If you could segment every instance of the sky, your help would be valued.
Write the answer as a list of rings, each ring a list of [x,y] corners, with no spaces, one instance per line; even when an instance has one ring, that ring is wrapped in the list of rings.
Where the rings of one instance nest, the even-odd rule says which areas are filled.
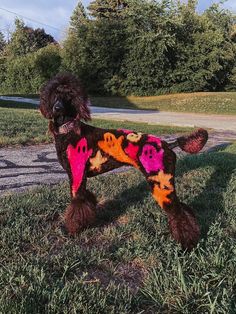
[[[78,0],[22,0],[0,0],[0,29],[4,34],[8,38],[14,29],[14,20],[17,16],[23,19],[26,24],[34,28],[44,28],[46,32],[54,36],[55,40],[61,41],[65,36],[67,28],[68,28],[71,14],[78,2]],[[212,3],[218,1],[210,0],[199,0],[198,8],[201,12],[212,4]],[[236,0],[228,0],[222,6],[231,10],[236,13]],[[90,0],[81,0],[85,7],[89,4]]]

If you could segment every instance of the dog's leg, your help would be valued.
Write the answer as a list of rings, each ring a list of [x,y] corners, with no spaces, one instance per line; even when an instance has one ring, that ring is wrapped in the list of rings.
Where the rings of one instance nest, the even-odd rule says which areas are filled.
[[[67,155],[70,166],[70,171],[68,171],[69,179],[70,177],[71,195],[72,199],[71,204],[67,207],[64,218],[65,218],[65,224],[66,228],[70,234],[74,234],[88,226],[93,224],[95,220],[95,211],[97,203],[96,197],[92,193],[86,189],[86,163],[88,159],[92,154],[92,150],[88,149],[87,142],[86,138],[82,138],[77,142],[76,147],[69,145],[67,148]]]
[[[164,159],[164,163],[165,165],[164,170],[160,170],[157,174],[147,177],[147,179],[152,189],[152,193],[154,198],[167,215],[170,230],[172,235],[175,240],[181,244],[184,249],[192,249],[197,243],[199,239],[200,233],[199,226],[197,222],[194,214],[192,210],[185,204],[180,202],[176,194],[175,186],[174,181],[175,167],[176,157],[174,152],[167,148],[165,148]]]
[[[79,190],[72,198],[71,202],[66,209],[64,216],[65,224],[66,230],[67,228],[68,233],[72,235],[82,230],[91,225],[95,222],[95,213],[97,202],[96,197],[89,191],[84,187],[79,189]]]

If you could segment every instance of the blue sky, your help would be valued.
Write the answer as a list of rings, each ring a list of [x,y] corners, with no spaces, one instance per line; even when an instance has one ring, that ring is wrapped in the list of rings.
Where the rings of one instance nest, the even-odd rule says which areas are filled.
[[[9,36],[9,32],[14,29],[14,20],[16,16],[23,16],[28,18],[48,25],[48,26],[39,24],[39,23],[23,18],[26,24],[35,28],[38,27],[43,27],[46,31],[54,36],[58,40],[62,40],[65,35],[67,28],[69,24],[69,20],[72,12],[79,0],[22,0],[0,0],[0,30],[3,31],[6,36]],[[199,0],[198,8],[202,11],[212,3],[217,1],[211,0]],[[230,9],[236,13],[236,0],[228,0],[223,6]],[[82,0],[83,3],[86,7],[90,1],[88,0]],[[6,10],[16,13],[15,14],[5,11]],[[51,26],[55,28],[49,27]]]

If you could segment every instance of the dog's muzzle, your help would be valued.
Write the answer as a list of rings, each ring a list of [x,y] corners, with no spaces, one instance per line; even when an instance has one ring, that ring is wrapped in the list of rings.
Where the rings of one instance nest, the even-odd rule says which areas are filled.
[[[53,107],[53,114],[55,115],[59,115],[63,113],[64,111],[64,106],[62,102],[58,100],[57,100]]]

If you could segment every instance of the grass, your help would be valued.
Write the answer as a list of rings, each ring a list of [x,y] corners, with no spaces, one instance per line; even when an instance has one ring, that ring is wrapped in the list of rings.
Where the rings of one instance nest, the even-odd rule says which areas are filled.
[[[138,109],[151,110],[167,111],[174,112],[186,112],[208,114],[236,115],[236,92],[200,92],[196,93],[186,93],[163,95],[158,96],[140,97],[133,96],[123,97],[91,97],[91,101],[94,106],[108,107],[113,108]],[[33,94],[34,95],[9,95],[12,96],[20,96],[24,97],[37,98],[37,95]]]
[[[45,186],[24,194],[9,196],[1,199],[0,218],[1,256],[0,279],[0,303],[1,313],[110,313],[236,313],[236,307],[236,169],[236,144],[221,151],[193,156],[179,160],[177,167],[177,189],[180,199],[193,207],[201,226],[202,236],[199,246],[190,253],[184,253],[170,237],[165,217],[152,198],[143,177],[133,169],[127,173],[113,174],[90,179],[87,186],[101,198],[110,198],[111,202],[98,216],[100,224],[83,232],[74,238],[66,237],[59,221],[59,217],[69,202],[69,190],[67,182],[51,187]]]
[[[145,97],[137,97],[133,96],[127,97],[91,97],[92,103],[93,105],[98,106],[119,108],[136,109],[154,110],[176,112],[189,112],[193,113],[214,114],[236,115],[236,92],[201,92],[197,93],[186,93],[165,95]]]
[[[23,144],[21,145],[29,144],[50,143],[54,139],[47,133],[48,125],[47,120],[43,118],[35,106],[27,103],[20,103],[5,101],[0,101],[0,148],[9,145]],[[192,130],[191,128],[163,126],[155,125],[151,126],[144,123],[121,122],[117,121],[112,122],[104,120],[94,119],[92,122],[93,125],[106,128],[128,128],[141,131],[142,132],[147,132],[159,135],[188,131]]]

